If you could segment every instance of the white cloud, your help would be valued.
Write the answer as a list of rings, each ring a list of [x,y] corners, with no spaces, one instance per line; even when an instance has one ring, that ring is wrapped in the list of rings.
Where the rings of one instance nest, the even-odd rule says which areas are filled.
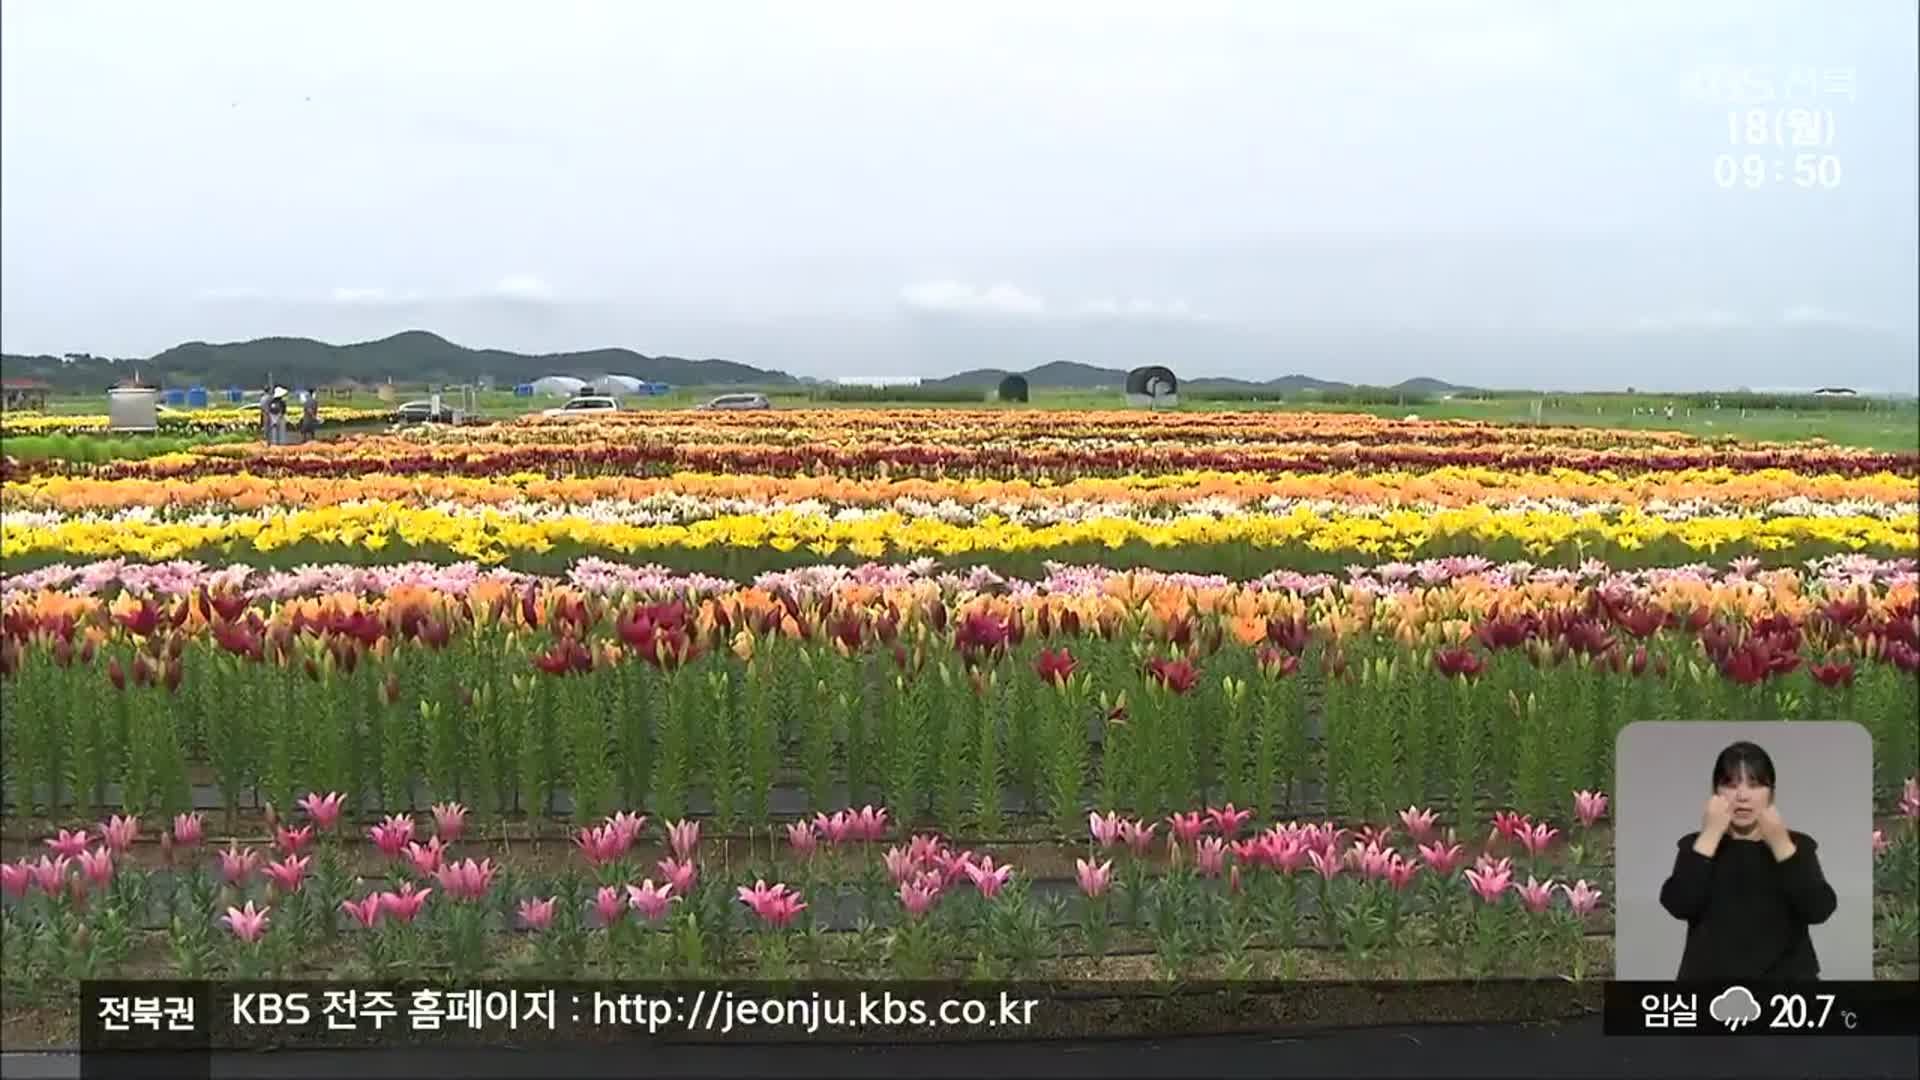
[[[1444,31],[1419,41],[1415,50],[1433,68],[1449,70],[1453,73],[1483,73],[1541,66],[1553,56],[1553,45],[1545,34],[1537,30],[1512,26],[1495,25],[1477,29]]]
[[[1634,320],[1629,329],[1650,332],[1706,328],[1728,328],[1744,324],[1746,320],[1742,315],[1723,309],[1706,309],[1697,311],[1685,312],[1664,316],[1642,316]]]
[[[1847,314],[1826,309],[1813,305],[1794,305],[1782,311],[1781,320],[1785,323],[1795,325],[1823,324],[1832,325],[1853,325],[1858,321]]]
[[[1059,319],[1200,321],[1205,318],[1184,298],[1165,300],[1135,297],[1101,297],[1059,306],[1045,298],[1008,283],[981,286],[950,280],[917,283],[902,290],[901,297],[906,305],[915,310],[953,314]]]
[[[547,299],[552,297],[553,291],[550,285],[539,277],[525,274],[516,274],[502,278],[494,286],[492,291],[496,294],[521,299]]]
[[[1035,316],[1045,314],[1047,309],[1044,299],[1025,292],[1010,284],[1002,283],[983,288],[952,280],[913,283],[901,291],[902,300],[910,307],[924,311],[972,314]]]
[[[336,287],[329,293],[329,299],[332,303],[344,305],[378,304],[390,302],[393,298],[386,289],[377,287]]]
[[[1165,302],[1138,298],[1125,299],[1101,298],[1083,303],[1077,310],[1083,315],[1097,317],[1186,321],[1198,321],[1204,318],[1184,298]]]
[[[204,287],[197,294],[197,300],[214,302],[259,299],[268,295],[265,291],[253,286]]]

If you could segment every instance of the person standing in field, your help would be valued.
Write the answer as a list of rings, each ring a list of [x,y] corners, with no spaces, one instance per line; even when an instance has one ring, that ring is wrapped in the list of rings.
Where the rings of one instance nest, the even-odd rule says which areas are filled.
[[[299,428],[303,441],[310,441],[315,437],[318,421],[318,398],[317,391],[309,390],[306,395],[303,405]]]
[[[286,412],[288,391],[283,387],[275,387],[266,405],[269,427],[269,445],[283,445],[286,441],[287,423]]]

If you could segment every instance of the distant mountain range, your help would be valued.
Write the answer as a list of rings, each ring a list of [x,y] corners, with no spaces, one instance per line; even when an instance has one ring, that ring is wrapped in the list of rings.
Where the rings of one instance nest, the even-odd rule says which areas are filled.
[[[149,385],[263,386],[270,380],[288,386],[325,385],[343,381],[362,383],[470,383],[486,375],[504,387],[555,373],[590,377],[615,373],[672,385],[788,385],[797,382],[791,375],[718,359],[691,360],[667,356],[648,356],[621,348],[534,355],[459,346],[433,333],[415,330],[368,342],[337,346],[305,338],[268,338],[230,344],[185,343],[143,360],[110,359],[77,353],[58,357],[5,355],[0,362],[8,379],[39,379],[61,389],[102,389],[133,374]]]
[[[132,376],[149,385],[257,388],[272,382],[288,386],[325,385],[346,381],[369,385],[387,382],[461,384],[489,377],[504,387],[554,374],[589,378],[615,373],[676,386],[795,386],[819,381],[725,360],[648,356],[623,348],[542,354],[468,348],[418,329],[369,342],[335,345],[305,338],[274,337],[235,343],[186,342],[146,359],[113,359],[85,354],[0,356],[0,367],[8,380],[38,380],[64,391],[99,391]],[[1126,370],[1055,361],[1020,372],[1034,388],[1071,389],[1121,388],[1126,381]],[[1176,367],[1183,389],[1227,389],[1289,393],[1345,389],[1351,385],[1293,373],[1263,382],[1217,377],[1188,377]],[[1010,371],[983,367],[922,383],[926,385],[995,388]],[[1433,378],[1414,378],[1388,389],[1438,395],[1466,389]]]
[[[994,368],[974,369],[943,378],[923,381],[923,385],[966,387],[995,387],[1010,374],[1021,374],[1032,388],[1084,389],[1119,388],[1124,386],[1128,371],[1071,362],[1053,362],[1020,372]],[[1180,388],[1190,390],[1267,390],[1279,393],[1295,393],[1349,389],[1353,384],[1316,378],[1302,374],[1291,374],[1263,381],[1225,377],[1180,378]],[[1426,377],[1416,377],[1384,389],[1432,395],[1460,392],[1473,389]]]

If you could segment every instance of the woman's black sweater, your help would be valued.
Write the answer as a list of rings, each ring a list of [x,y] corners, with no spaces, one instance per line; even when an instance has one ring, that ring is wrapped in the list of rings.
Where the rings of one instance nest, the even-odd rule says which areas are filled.
[[[1813,837],[1791,831],[1796,853],[1784,861],[1777,860],[1767,843],[1724,836],[1711,859],[1693,850],[1698,832],[1681,837],[1672,874],[1661,888],[1660,903],[1670,914],[1689,923],[1677,980],[1710,980],[1744,978],[1790,980],[1819,978],[1819,963],[1807,927],[1827,921],[1837,906],[1837,896],[1822,874]]]

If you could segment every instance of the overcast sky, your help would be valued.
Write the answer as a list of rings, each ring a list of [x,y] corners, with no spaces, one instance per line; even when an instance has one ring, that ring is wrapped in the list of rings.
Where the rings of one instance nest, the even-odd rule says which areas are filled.
[[[126,2],[8,0],[0,11],[0,343],[9,351],[147,355],[182,341],[298,335],[345,343],[423,327],[467,345],[542,352],[613,345],[825,375],[944,374],[962,366],[1166,362],[1182,373],[1266,378],[1291,372],[1378,383],[1424,374],[1477,385],[1796,387],[1836,382],[1909,391],[1916,386],[1916,27],[1913,1],[1436,0],[680,2]],[[1746,102],[1829,113],[1831,144],[1741,146],[1730,141],[1728,110]],[[1717,155],[1759,155],[1760,187],[1716,183]],[[1797,186],[1797,153],[1836,184]]]

